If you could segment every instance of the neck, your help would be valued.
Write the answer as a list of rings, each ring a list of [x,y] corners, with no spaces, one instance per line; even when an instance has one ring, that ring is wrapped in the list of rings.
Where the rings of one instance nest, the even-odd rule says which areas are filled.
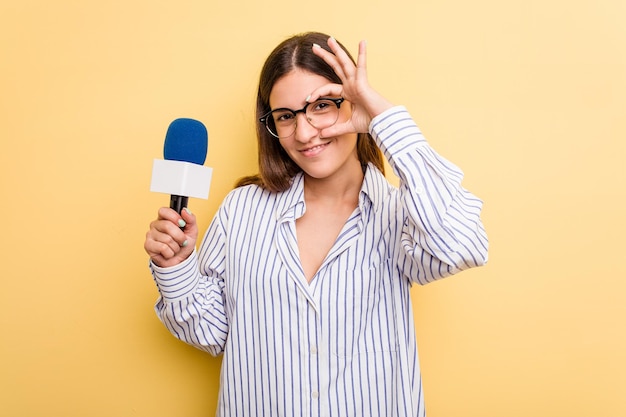
[[[356,205],[358,202],[359,194],[362,186],[364,175],[360,165],[356,163],[355,167],[350,169],[350,172],[342,172],[331,178],[318,179],[305,175],[304,187],[305,199],[309,202],[315,201],[320,203],[333,204],[343,204],[347,203]]]

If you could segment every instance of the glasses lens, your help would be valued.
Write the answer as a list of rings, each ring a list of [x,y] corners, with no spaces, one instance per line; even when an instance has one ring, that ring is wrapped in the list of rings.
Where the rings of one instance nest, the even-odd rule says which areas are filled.
[[[332,126],[338,120],[339,112],[339,106],[343,100],[337,102],[330,99],[324,98],[306,105],[304,109],[296,111],[284,108],[276,109],[270,112],[265,121],[266,128],[272,135],[278,138],[285,138],[290,136],[295,132],[297,123],[297,114],[301,112],[305,112],[306,119],[312,126],[318,129],[323,129]]]
[[[266,126],[269,132],[273,135],[280,138],[290,136],[295,131],[296,121],[296,116],[293,111],[286,109],[278,109],[271,112],[271,113],[266,120]]]
[[[324,129],[335,124],[338,119],[339,113],[339,109],[337,105],[334,101],[326,99],[322,99],[309,104],[306,110],[306,115],[309,123],[318,129]]]

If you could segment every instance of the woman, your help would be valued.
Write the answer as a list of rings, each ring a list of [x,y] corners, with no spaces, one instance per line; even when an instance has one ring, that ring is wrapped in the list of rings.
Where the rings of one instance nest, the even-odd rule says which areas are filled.
[[[218,416],[273,416],[424,416],[425,410],[409,289],[413,283],[423,284],[486,263],[488,241],[480,219],[481,201],[460,186],[462,172],[432,150],[404,107],[394,106],[369,86],[367,78],[365,42],[360,42],[357,64],[337,41],[321,33],[307,33],[285,40],[269,56],[261,72],[257,101],[259,153],[259,175],[242,179],[221,205],[196,253],[198,230],[194,214],[162,208],[147,234],[145,245],[160,295],[155,311],[174,336],[214,355],[223,354]],[[389,184],[384,177],[381,150],[400,179],[399,190]]]

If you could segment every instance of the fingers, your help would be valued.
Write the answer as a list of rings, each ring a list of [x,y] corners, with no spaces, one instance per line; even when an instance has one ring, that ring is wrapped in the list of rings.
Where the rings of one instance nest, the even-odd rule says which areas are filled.
[[[312,92],[306,99],[307,102],[313,102],[321,97],[343,97],[343,93],[344,89],[342,84],[334,84],[330,83],[322,86]]]
[[[357,101],[370,89],[367,78],[367,43],[364,41],[359,42],[356,66],[347,53],[334,38],[330,37],[327,42],[331,52],[323,48],[316,45],[313,48],[313,52],[327,63],[333,70],[341,80],[343,88],[341,95],[352,101]]]
[[[361,117],[357,117],[353,115],[349,120],[343,121],[339,121],[335,124],[331,126],[320,131],[320,138],[328,138],[340,136],[345,134],[356,133],[368,133],[369,120]]]
[[[188,245],[188,240],[186,236],[179,226],[167,220],[155,220],[150,224],[150,228],[146,235],[146,241],[144,246],[149,255],[161,255],[166,258],[172,258],[176,253],[180,252],[181,248]]]
[[[196,217],[191,212],[188,208],[184,208],[181,213],[181,217],[185,223],[185,225],[180,227],[184,228],[185,232],[188,234],[192,229],[197,228],[196,221]]]
[[[326,137],[352,132],[367,132],[371,119],[393,105],[374,90],[369,84],[367,72],[367,41],[360,41],[358,49],[358,55],[356,65],[335,39],[331,37],[327,41],[330,52],[318,46],[313,47],[314,53],[325,61],[334,71],[341,80],[341,84],[330,84],[322,86],[312,93],[307,101],[313,101],[324,95],[341,96],[352,104],[351,118],[343,124],[339,122],[333,126],[324,130],[321,134]]]
[[[146,235],[146,239],[144,245],[144,249],[155,263],[160,266],[169,266],[174,265],[187,258],[194,248],[197,235],[197,228],[195,216],[185,209],[180,215],[175,211],[169,208],[160,208],[157,219],[150,224],[150,228]]]
[[[320,138],[324,139],[325,138],[330,138],[340,136],[347,133],[354,133],[354,129],[351,124],[349,125],[344,123],[340,124],[338,123],[334,125],[321,131],[320,132]]]
[[[349,78],[354,71],[354,64],[347,55],[334,38],[330,37],[327,42],[327,43],[333,54],[327,53],[324,60],[330,65],[338,76],[344,81]]]
[[[154,259],[170,259],[176,256],[181,250],[184,244],[185,240],[181,243],[177,242],[175,238],[168,234],[155,232],[155,225],[153,224],[150,230],[146,235],[146,240],[144,246],[144,248],[150,257]]]
[[[326,96],[337,97],[345,97],[344,88],[355,71],[354,64],[345,52],[340,46],[334,38],[330,37],[327,42],[332,53],[323,48],[318,45],[313,45],[313,52],[328,64],[342,81],[342,84],[327,84],[312,92],[306,101],[311,102],[316,100],[320,97]]]
[[[367,44],[365,40],[362,40],[359,44],[358,54],[357,61],[357,70],[361,70],[366,71],[367,67],[367,55],[366,51],[367,47]]]
[[[353,75],[355,71],[355,66],[350,58],[333,37],[330,37],[327,42],[328,45],[332,52],[332,53],[323,48],[318,45],[314,45],[313,52],[324,60],[328,65],[332,67],[335,73],[344,81]]]
[[[174,210],[170,208],[162,207],[158,212],[158,220],[165,220],[177,225],[181,229],[187,234],[191,231],[196,227],[196,219],[189,209],[185,208],[182,211],[180,215]]]

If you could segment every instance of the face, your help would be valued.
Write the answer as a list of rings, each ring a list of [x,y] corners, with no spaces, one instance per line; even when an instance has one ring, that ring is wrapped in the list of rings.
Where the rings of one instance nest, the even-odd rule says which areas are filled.
[[[353,172],[361,171],[356,149],[357,134],[348,134],[336,137],[320,138],[320,131],[309,123],[303,113],[298,113],[295,132],[291,136],[279,139],[282,146],[294,162],[304,171],[305,175],[314,179],[330,179]],[[269,100],[271,109],[281,108],[300,109],[306,104],[305,99],[316,89],[330,82],[326,78],[306,71],[296,69],[278,80],[273,86]],[[341,105],[338,123],[347,120],[350,116],[350,103],[345,102]]]

